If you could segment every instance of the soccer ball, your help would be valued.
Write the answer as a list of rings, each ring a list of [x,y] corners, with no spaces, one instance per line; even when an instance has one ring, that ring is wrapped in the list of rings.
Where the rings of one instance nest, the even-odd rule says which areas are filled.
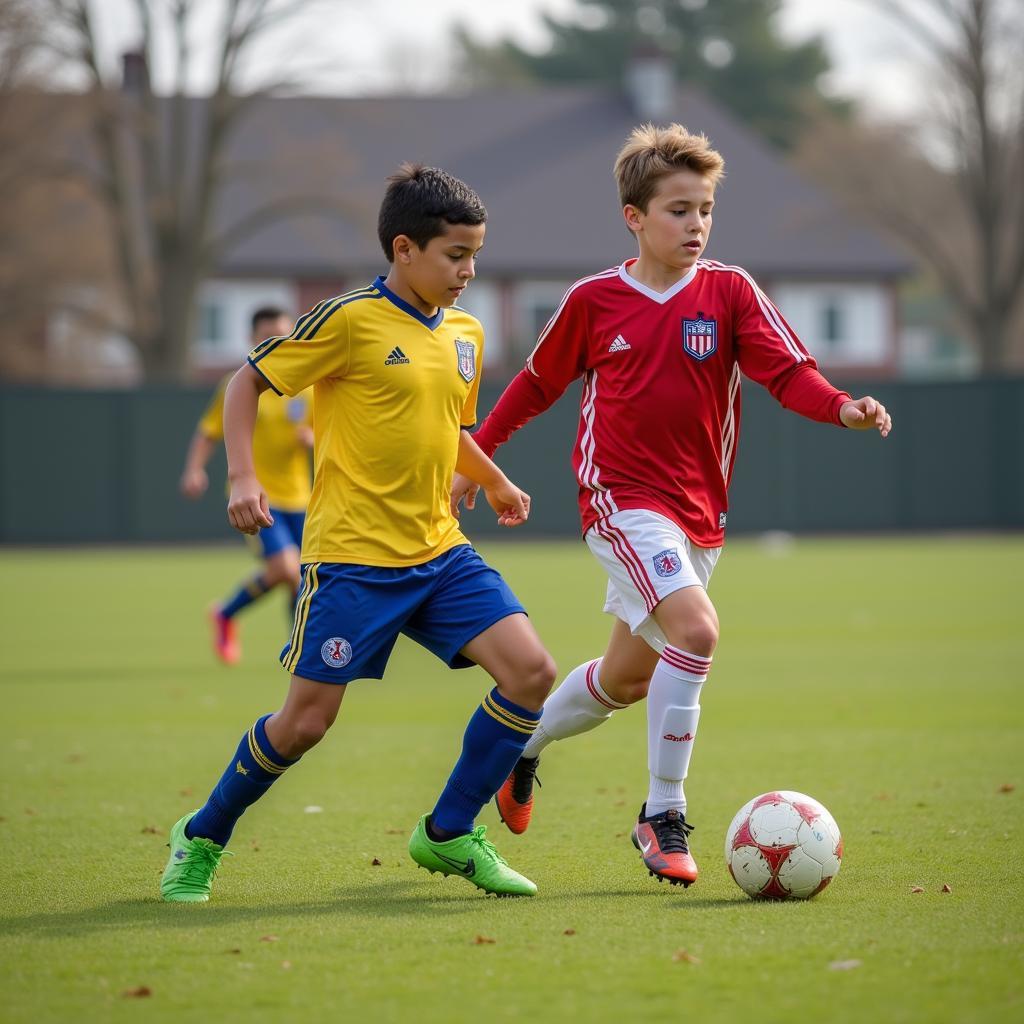
[[[839,871],[843,849],[842,838],[836,822],[826,808],[810,797],[793,791],[775,791],[763,794],[749,801],[737,812],[726,834],[725,859],[731,875],[744,892],[756,899],[808,899],[824,889]]]

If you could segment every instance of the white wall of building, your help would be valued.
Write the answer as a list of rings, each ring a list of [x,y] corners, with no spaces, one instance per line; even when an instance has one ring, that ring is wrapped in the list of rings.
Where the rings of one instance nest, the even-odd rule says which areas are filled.
[[[210,279],[200,287],[196,320],[196,340],[193,350],[194,365],[199,368],[241,364],[251,347],[251,315],[257,308],[268,305],[281,307],[290,316],[297,316],[298,290],[290,280],[238,280]]]
[[[823,366],[873,367],[886,365],[893,360],[895,344],[891,292],[882,284],[832,282],[799,283],[777,280],[768,289],[770,297],[814,357]]]

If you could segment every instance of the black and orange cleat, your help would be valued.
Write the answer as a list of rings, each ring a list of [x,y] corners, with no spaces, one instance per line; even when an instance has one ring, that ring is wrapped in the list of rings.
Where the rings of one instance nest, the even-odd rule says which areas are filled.
[[[535,777],[540,758],[521,757],[510,775],[495,796],[496,802],[501,820],[514,834],[521,834],[526,831],[530,821],[533,807],[533,784],[541,785],[540,780]]]
[[[647,818],[645,803],[641,809],[637,823],[632,832],[632,840],[650,874],[660,880],[665,879],[673,885],[681,884],[686,888],[697,879],[698,869],[688,847],[688,836],[694,827],[686,822],[684,814],[674,809]]]

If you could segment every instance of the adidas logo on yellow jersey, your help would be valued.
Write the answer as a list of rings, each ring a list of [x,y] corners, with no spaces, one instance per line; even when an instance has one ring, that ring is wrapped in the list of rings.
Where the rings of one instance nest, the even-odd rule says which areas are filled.
[[[404,364],[409,364],[410,360],[403,352],[399,346],[394,347],[385,360],[385,366]]]

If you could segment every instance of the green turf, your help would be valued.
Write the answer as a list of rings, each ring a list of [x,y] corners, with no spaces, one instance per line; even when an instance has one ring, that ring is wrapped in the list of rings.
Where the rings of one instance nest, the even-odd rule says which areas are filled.
[[[1024,1014],[1022,859],[1024,628],[1024,539],[934,539],[799,541],[790,550],[734,541],[719,565],[711,589],[723,627],[687,788],[701,878],[688,892],[659,886],[643,872],[627,836],[646,784],[644,711],[623,712],[600,730],[547,752],[535,826],[522,838],[505,833],[492,807],[482,817],[508,860],[541,886],[533,901],[488,900],[466,883],[417,871],[404,852],[408,833],[436,796],[486,682],[480,671],[453,673],[403,641],[383,683],[354,683],[335,730],[240,824],[208,905],[164,906],[156,899],[169,825],[202,801],[245,728],[280,701],[286,677],[275,661],[286,623],[276,594],[244,619],[245,662],[232,671],[215,665],[208,652],[203,607],[251,567],[242,548],[0,552],[4,594],[0,779],[0,1018],[4,1021],[330,1021],[651,1020],[698,1022],[1010,1021]],[[829,806],[844,833],[846,855],[836,883],[808,904],[753,904],[734,886],[723,865],[722,838],[733,813],[747,798],[774,787],[806,791]],[[563,670],[601,651],[610,621],[601,614],[602,576],[582,545],[517,542],[483,547],[522,597]]]

